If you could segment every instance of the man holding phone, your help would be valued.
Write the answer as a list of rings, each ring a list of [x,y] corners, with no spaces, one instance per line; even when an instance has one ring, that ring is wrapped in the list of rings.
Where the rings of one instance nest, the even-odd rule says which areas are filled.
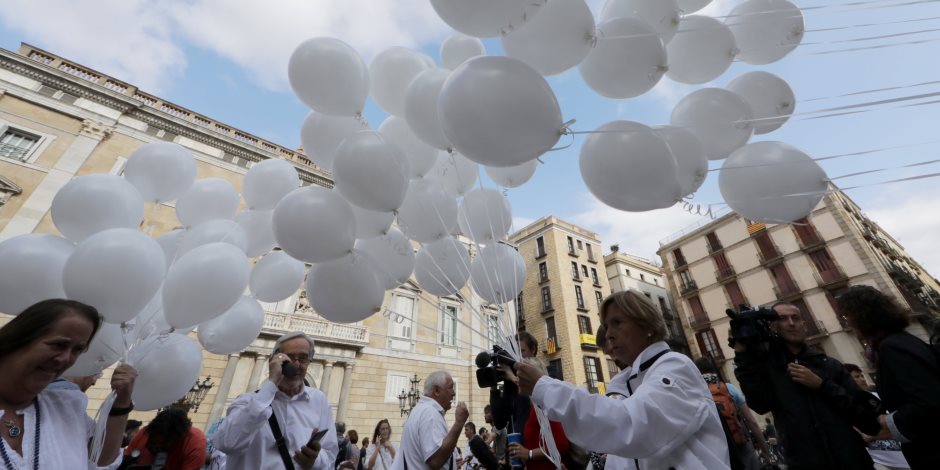
[[[269,364],[269,377],[257,391],[243,394],[232,403],[225,418],[212,438],[213,445],[227,455],[227,468],[247,468],[263,470],[299,469],[332,470],[338,447],[331,408],[323,392],[304,385],[307,368],[314,354],[314,341],[302,332],[291,332],[279,338],[275,344]]]

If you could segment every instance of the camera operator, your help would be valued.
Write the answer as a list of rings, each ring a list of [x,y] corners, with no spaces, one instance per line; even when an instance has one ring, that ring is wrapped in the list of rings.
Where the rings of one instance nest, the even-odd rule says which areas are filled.
[[[798,306],[786,302],[777,302],[768,310],[751,311],[732,316],[730,344],[735,348],[735,372],[751,409],[761,414],[772,412],[776,422],[788,469],[873,469],[873,463],[865,448],[865,443],[853,427],[872,435],[879,434],[880,427],[877,420],[880,404],[874,396],[859,389],[840,362],[806,345],[807,329]]]
[[[490,393],[491,424],[498,437],[493,447],[497,457],[501,460],[506,460],[506,451],[507,447],[505,439],[508,434],[517,433],[522,434],[530,412],[531,402],[528,397],[520,395],[515,374],[510,365],[501,365],[498,373],[502,381],[502,391],[493,382]],[[517,335],[521,354],[524,359],[533,358],[537,355],[538,345],[537,339],[530,333],[521,330]]]

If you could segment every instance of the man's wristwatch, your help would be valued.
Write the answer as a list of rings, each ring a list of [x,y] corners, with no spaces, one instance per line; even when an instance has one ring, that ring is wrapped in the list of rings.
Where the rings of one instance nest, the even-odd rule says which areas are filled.
[[[113,406],[109,412],[109,416],[124,416],[129,414],[134,408],[134,403],[132,402],[128,407],[118,408]]]

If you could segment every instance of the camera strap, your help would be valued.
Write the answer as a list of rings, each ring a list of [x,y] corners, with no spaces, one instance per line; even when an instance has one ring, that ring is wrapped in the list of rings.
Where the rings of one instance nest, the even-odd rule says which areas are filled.
[[[288,451],[286,440],[283,435],[278,422],[273,407],[272,412],[268,420],[278,450],[281,458],[285,466],[286,470],[295,470],[295,467],[291,458],[289,450]]]

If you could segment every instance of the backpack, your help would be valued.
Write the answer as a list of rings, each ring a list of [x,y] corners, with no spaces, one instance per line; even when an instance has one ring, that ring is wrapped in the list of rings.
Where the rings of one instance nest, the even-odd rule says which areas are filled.
[[[348,438],[343,437],[338,443],[339,451],[335,460],[334,465],[334,469],[338,468],[339,464],[347,460],[348,460],[349,446],[349,442]]]
[[[732,441],[736,444],[744,444],[746,441],[746,436],[737,415],[737,407],[732,399],[729,391],[724,383],[720,382],[716,384],[708,384],[709,389],[722,419],[727,426]]]

